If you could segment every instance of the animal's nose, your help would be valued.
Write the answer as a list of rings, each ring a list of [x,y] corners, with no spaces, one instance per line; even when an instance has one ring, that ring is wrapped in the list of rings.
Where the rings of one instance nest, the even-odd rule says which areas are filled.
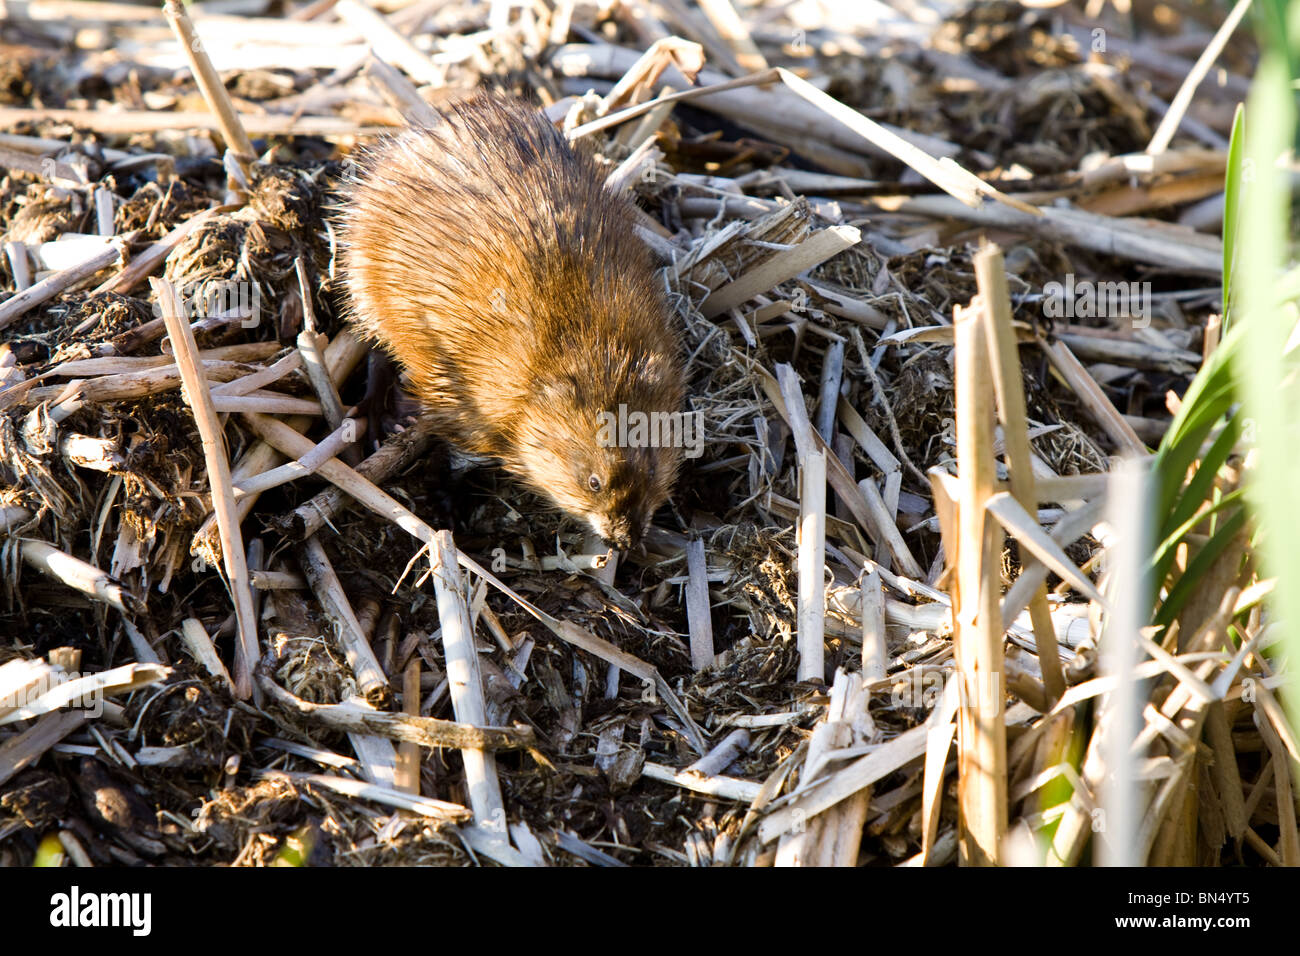
[[[639,534],[627,520],[619,520],[611,523],[608,534],[604,539],[607,544],[618,550],[624,551],[633,548],[639,539]]]

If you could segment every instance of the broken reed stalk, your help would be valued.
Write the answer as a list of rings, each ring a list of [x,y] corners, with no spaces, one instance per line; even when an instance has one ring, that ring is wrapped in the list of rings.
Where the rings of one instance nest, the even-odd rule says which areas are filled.
[[[936,159],[925,151],[824,92],[785,68],[777,68],[779,78],[791,90],[864,139],[893,156],[958,200],[973,208],[982,207],[984,198],[993,198],[1009,207],[1034,216],[1039,216],[1043,213],[1033,206],[997,190],[949,158]]]
[[[826,486],[827,456],[822,448],[800,454],[799,475],[800,501],[800,523],[798,539],[799,590],[798,638],[799,656],[798,681],[825,681],[824,645]]]
[[[383,483],[389,476],[406,467],[421,455],[433,440],[433,422],[428,416],[419,418],[412,427],[397,435],[392,436],[375,452],[360,463],[356,469],[356,473],[376,485]],[[285,522],[294,537],[307,537],[323,528],[348,499],[345,491],[336,484],[318,494],[289,514]]]
[[[444,72],[436,65],[405,36],[393,27],[386,18],[372,8],[355,0],[339,0],[333,8],[340,18],[365,38],[377,56],[396,64],[421,85],[443,86],[445,82]]]
[[[686,589],[686,603],[692,664],[693,668],[698,671],[710,666],[714,659],[714,646],[707,576],[707,567],[704,543],[700,538],[694,538],[686,546],[688,581]]]
[[[1183,119],[1197,89],[1251,5],[1251,0],[1239,0],[1204,49],[1193,67],[1188,73],[1145,150],[1146,154],[1158,154],[1166,150]]]
[[[213,396],[228,395],[244,395],[281,380],[301,367],[301,355],[297,352],[290,352],[271,365],[259,371],[228,382],[212,386]]]
[[[325,352],[325,357],[332,379],[337,383],[343,381],[367,353],[369,346],[350,332],[344,330],[335,335]],[[277,465],[281,460],[280,454],[266,442],[259,441],[246,451],[233,468],[232,479],[241,480],[259,474]],[[238,516],[241,521],[250,514],[259,497],[257,493],[239,498],[237,504]],[[302,432],[312,423],[312,419],[305,417],[295,417],[281,423],[296,432]],[[209,518],[194,535],[195,541],[205,541],[210,537],[213,519]],[[300,453],[288,457],[299,457]]]
[[[196,83],[207,105],[217,119],[222,137],[235,155],[245,179],[248,179],[248,166],[256,157],[255,151],[220,76],[205,51],[192,21],[178,0],[164,0],[163,11],[187,58]]]
[[[1273,758],[1274,774],[1274,784],[1278,809],[1280,860],[1281,866],[1292,867],[1300,866],[1300,833],[1297,829],[1295,804],[1293,796],[1292,776],[1287,769],[1291,764],[1284,747],[1274,727],[1267,721],[1261,721],[1259,725],[1261,735]]]
[[[1053,365],[1070,386],[1106,433],[1116,444],[1122,453],[1141,456],[1149,454],[1148,450],[1126,419],[1121,415],[1096,381],[1064,342],[1058,340],[1049,343],[1045,341],[1041,342],[1041,347]]]
[[[1088,212],[1077,208],[1041,207],[1039,216],[1030,216],[1016,209],[990,204],[972,208],[949,196],[916,196],[897,202],[890,210],[895,213],[935,219],[957,219],[988,230],[1005,229],[1129,260],[1197,273],[1218,275],[1222,267],[1222,243],[1186,228],[1173,227],[1159,228],[1168,224],[1146,219],[1136,222]]]
[[[245,495],[262,492],[281,485],[313,474],[325,462],[335,457],[365,431],[366,423],[364,419],[348,418],[337,429],[316,445],[314,451],[261,474],[240,480],[233,485],[233,490],[237,498]]]
[[[1222,332],[1222,315],[1212,314],[1207,318],[1203,332],[1202,353],[1202,363],[1208,363],[1211,355],[1218,346]]]
[[[296,342],[304,370],[313,389],[317,394],[322,412],[330,428],[335,431],[342,426],[345,416],[345,411],[336,386],[330,374],[324,358],[324,349],[328,347],[328,337],[317,332],[310,286],[303,258],[297,257],[295,264],[303,313],[304,328],[298,335]],[[350,466],[355,467],[361,462],[361,448],[352,442],[359,436],[352,435],[339,457]]]
[[[987,500],[997,491],[993,439],[994,401],[988,378],[987,336],[980,320],[982,309],[957,307],[954,317],[958,482],[958,543],[956,589],[953,595],[955,649],[960,692],[958,756],[961,834],[958,845],[962,865],[997,865],[1001,859],[1001,844],[1007,828],[1007,771],[1003,689],[1004,667],[1000,603],[1000,561],[1003,532],[984,510]]]
[[[899,460],[886,446],[847,399],[840,396],[837,403],[838,419],[846,431],[850,434],[881,473],[887,475],[900,469],[901,465]]]
[[[781,251],[762,262],[738,278],[714,290],[700,305],[700,311],[707,318],[715,317],[822,263],[861,241],[861,232],[853,226],[833,226],[813,234],[793,247]]]
[[[824,867],[853,867],[857,865],[867,815],[874,789],[868,786],[817,818],[821,825],[821,837],[816,848],[817,855],[807,857],[809,865]],[[834,738],[834,744],[838,750],[875,741],[876,733],[868,709],[871,697],[870,687],[858,677],[838,670],[826,716],[826,724]]]
[[[174,357],[170,354],[162,354],[155,356],[106,356],[63,361],[43,374],[38,378],[100,376],[119,375],[174,366]],[[207,367],[207,363],[254,363],[270,357],[280,350],[277,343],[260,342],[226,346],[200,351],[197,358]],[[222,387],[213,387],[214,394],[222,394]],[[241,391],[231,391],[227,394],[245,394]],[[165,333],[165,325],[158,334]],[[243,379],[229,385],[243,383]]]
[[[0,166],[11,171],[20,171],[45,180],[55,186],[67,189],[75,189],[87,184],[87,175],[84,161],[75,165],[65,162],[52,160],[21,150],[13,149],[0,145]]]
[[[306,327],[298,336],[296,341],[302,364],[311,385],[319,400],[319,408],[330,428],[334,430],[340,429],[345,417],[345,411],[336,388],[325,365],[322,346],[329,344],[327,338]],[[354,467],[361,459],[340,455]],[[348,451],[357,452],[350,445],[350,438]],[[304,313],[308,309],[304,303]]]
[[[855,520],[870,541],[890,543],[891,535],[880,523],[849,471],[810,424],[801,397],[798,402],[799,410],[791,410],[785,393],[787,386],[755,363],[750,363],[743,353],[733,351],[733,356],[746,363],[783,420],[795,431],[794,416],[801,414],[807,430],[799,432],[806,435],[811,447],[822,451],[828,483],[838,498],[846,505]],[[916,563],[909,550],[905,547],[891,552],[898,569],[904,575],[914,580],[924,578],[924,573]],[[791,386],[791,395],[803,396],[796,375]]]
[[[531,727],[523,726],[511,728],[467,725],[463,723],[415,715],[374,710],[356,698],[337,704],[318,704],[303,700],[278,685],[264,672],[258,675],[259,684],[272,701],[312,723],[353,734],[381,737],[430,749],[472,747],[490,751],[527,749],[536,745],[536,737]]]
[[[834,428],[842,380],[845,354],[845,344],[841,341],[833,341],[827,347],[822,366],[820,393],[815,426],[818,432],[827,443],[832,443],[835,439]]]
[[[316,417],[323,413],[319,402],[273,393],[265,392],[241,396],[221,395],[212,396],[214,408],[220,413],[233,413],[248,412],[272,415],[306,415]]]
[[[388,689],[388,680],[372,650],[320,541],[314,535],[305,542],[299,554],[304,573],[323,609],[336,625],[338,639],[344,650],[347,662],[355,677],[359,693],[367,699],[383,694]]]
[[[327,788],[345,796],[361,799],[365,799],[420,815],[444,823],[454,823],[468,817],[469,813],[461,806],[430,798],[418,797],[387,787],[340,776],[275,770],[258,770],[257,775],[269,780],[284,779],[300,784]]]
[[[26,245],[19,241],[9,241],[4,243],[4,251],[10,270],[16,292],[23,292],[31,286],[32,282]]]
[[[957,727],[953,720],[956,708],[949,702],[946,695],[935,705],[935,711],[944,718],[930,725],[927,735],[922,781],[921,827],[922,846],[920,854],[922,865],[931,865],[938,842],[942,805],[942,796],[945,789],[947,759]]]
[[[136,598],[106,572],[74,556],[55,548],[46,541],[23,539],[21,543],[21,552],[24,561],[32,567],[90,597],[108,604],[124,614],[139,611],[140,605]]]
[[[752,738],[748,730],[741,728],[730,733],[704,755],[684,769],[684,773],[705,776],[713,776],[722,772],[750,748]]]
[[[863,680],[870,683],[885,678],[889,661],[887,640],[885,600],[879,573],[874,570],[860,577],[862,637],[862,668]]]
[[[596,106],[595,111],[598,116],[603,116],[628,103],[639,103],[651,99],[652,88],[666,70],[673,66],[693,84],[704,64],[705,52],[699,43],[673,36],[662,36],[649,45],[614,83],[612,87]],[[626,126],[620,134],[628,134],[632,128]],[[560,118],[548,112],[554,122]]]
[[[121,249],[116,244],[103,250],[85,262],[52,274],[24,290],[15,294],[0,304],[0,329],[6,328],[32,308],[43,303],[119,260],[121,256]]]
[[[119,375],[102,376],[61,385],[34,389],[28,395],[28,402],[54,402],[50,407],[50,418],[56,422],[61,422],[86,405],[139,398],[178,388],[182,383],[182,377],[176,364]],[[240,376],[244,370],[233,363],[199,361],[205,378],[211,381],[225,381]]]
[[[451,700],[457,721],[481,727],[488,724],[481,672],[455,545],[450,531],[434,532],[430,550],[432,579],[436,595]],[[505,813],[493,754],[481,749],[467,748],[461,750],[470,804],[476,825],[508,844]]]
[[[0,695],[0,726],[53,712],[74,703],[83,703],[96,697],[124,694],[169,678],[174,672],[168,667],[135,662],[104,671],[94,672],[58,682],[47,689],[40,687],[29,687],[22,697],[14,697],[8,691]],[[24,662],[24,669],[30,673],[33,667],[43,670],[49,665],[39,662]],[[19,680],[24,679],[20,671]]]
[[[432,540],[432,532],[428,525],[394,499],[337,458],[331,458],[320,463],[316,470],[319,475],[337,486],[359,502],[427,544]],[[285,423],[277,419],[252,413],[242,415],[245,424],[257,436],[286,457],[300,459],[316,452],[318,446]]]
[[[633,154],[644,145],[653,147],[658,139],[658,134],[675,107],[670,103],[660,103],[658,108],[646,114],[639,123],[626,127],[615,134],[615,141],[623,143],[632,148]],[[673,92],[672,87],[665,87],[656,99],[661,100]]]
[[[193,411],[201,440],[229,590],[235,607],[237,630],[234,666],[234,685],[236,698],[246,699],[253,693],[252,670],[259,658],[257,629],[243,543],[231,485],[230,465],[225,450],[221,423],[213,406],[206,378],[197,358],[198,349],[175,288],[168,280],[155,278],[150,280],[161,307],[188,403]]]
[[[1022,507],[1032,515],[1037,511],[1035,480],[1032,470],[1026,407],[1017,342],[1012,323],[1011,305],[1001,250],[995,245],[986,243],[973,259],[983,312],[994,387],[1001,419],[1011,492]],[[1065,691],[1065,681],[1044,583],[1034,593],[1028,606],[1048,703],[1055,703]]]
[[[394,776],[396,788],[415,795],[420,794],[420,753],[417,745],[410,741],[401,741],[398,750],[398,761]],[[403,713],[411,717],[419,717],[421,704],[420,685],[421,663],[418,654],[413,654],[403,672]]]
[[[761,785],[752,781],[721,775],[702,776],[683,770],[679,770],[657,763],[646,761],[642,767],[642,776],[649,779],[678,786],[690,791],[737,801],[743,803],[752,803],[759,795]]]
[[[873,479],[865,478],[857,484],[873,521],[873,526],[879,536],[877,555],[878,560],[886,551],[896,558],[899,569],[920,577],[920,567],[897,526],[894,513],[888,508]]]
[[[744,22],[738,15],[730,0],[699,0],[699,6],[717,33],[730,49],[738,65],[744,70],[752,73],[768,69],[769,65],[761,52],[755,44]]]
[[[775,866],[856,866],[863,827],[871,794],[871,787],[867,786],[788,832],[781,835],[775,861]],[[872,722],[866,708],[871,694],[858,675],[837,669],[830,691],[830,699],[823,718],[813,729],[805,755],[796,794],[802,794],[824,778],[824,773],[832,761],[831,754],[864,742],[856,731],[861,728],[872,734]]]
[[[107,472],[125,466],[125,459],[118,445],[112,440],[91,437],[70,432],[59,440],[59,452],[69,463],[78,467]]]
[[[674,35],[657,40],[651,49],[671,43],[681,45],[688,43],[701,49],[700,62],[691,70],[678,66],[692,84],[696,82],[698,72],[702,67],[705,52],[723,75],[739,75],[746,71],[733,54],[733,49],[707,17],[702,17],[684,0],[660,0],[658,5],[671,21]],[[685,42],[680,37],[688,38]],[[668,24],[662,25],[666,30]]]
[[[798,681],[824,682],[825,544],[827,456],[824,448],[817,445],[797,375],[791,365],[779,364],[776,369],[778,383],[795,443],[798,460],[800,511],[798,538],[798,560],[797,644],[799,653]]]
[[[25,730],[0,744],[0,785],[4,785],[20,771],[37,762],[45,752],[79,728],[87,719],[87,711],[79,709],[70,711],[58,711],[41,715]]]
[[[233,682],[226,668],[220,659],[211,640],[201,622],[195,618],[185,618],[181,624],[181,635],[182,642],[196,662],[203,666],[208,673],[229,688],[233,690]]]
[[[928,732],[933,722],[941,716],[940,709],[936,707],[927,723],[907,730],[860,758],[841,764],[778,808],[769,812],[759,824],[759,839],[765,843],[770,842],[800,823],[858,793],[863,789],[922,756],[925,752]]]
[[[762,72],[705,86],[667,94],[631,107],[600,117],[567,131],[565,135],[571,142],[639,117],[649,112],[683,100],[691,100],[731,90],[770,83],[778,78],[777,69],[773,68]]]
[[[94,190],[94,203],[96,215],[96,230],[99,235],[110,237],[115,234],[113,193],[107,186],[101,185]]]
[[[922,845],[920,856],[921,865],[929,865],[936,852],[948,751],[957,728],[952,719],[956,716],[960,675],[946,682],[941,698],[932,710],[928,725],[922,783],[921,831]],[[958,526],[958,501],[960,494],[958,480],[938,465],[928,470],[933,500],[946,559],[946,567],[940,580],[946,581],[955,599],[956,591],[956,560],[960,550]]]

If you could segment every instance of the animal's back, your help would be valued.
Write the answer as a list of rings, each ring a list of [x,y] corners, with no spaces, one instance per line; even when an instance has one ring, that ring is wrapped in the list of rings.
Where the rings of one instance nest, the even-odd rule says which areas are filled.
[[[527,396],[533,367],[593,346],[593,334],[636,342],[663,335],[656,321],[637,327],[646,303],[659,299],[646,250],[633,234],[630,205],[605,191],[602,174],[590,158],[571,149],[560,134],[534,110],[519,101],[489,94],[480,94],[444,108],[439,126],[403,131],[368,151],[343,222],[343,261],[353,302],[353,322],[407,367],[418,395],[435,410],[454,405],[448,424],[471,451],[501,453],[483,428],[465,431],[468,395],[488,419],[510,414]],[[613,313],[620,319],[613,328],[592,329],[591,319]],[[606,362],[592,355],[593,372]]]
[[[684,395],[679,348],[649,252],[635,233],[633,206],[604,187],[604,174],[591,157],[574,150],[543,116],[519,100],[481,93],[442,110],[442,121],[432,128],[406,130],[368,150],[348,198],[342,225],[343,262],[354,324],[404,365],[417,395],[435,416],[444,435],[469,452],[495,456],[570,512],[652,510],[666,497],[681,458],[677,450],[630,450],[615,460],[597,461],[596,434],[599,415],[623,406],[649,411],[677,411]],[[600,487],[601,502],[585,500],[584,486]],[[568,474],[569,459],[585,471]]]

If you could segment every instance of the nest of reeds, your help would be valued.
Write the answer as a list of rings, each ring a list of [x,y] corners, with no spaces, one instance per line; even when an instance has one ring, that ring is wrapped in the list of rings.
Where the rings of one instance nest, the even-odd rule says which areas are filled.
[[[402,863],[939,865],[950,861],[1077,862],[1098,845],[1087,825],[1100,797],[1099,606],[1105,476],[1115,456],[1156,446],[1208,345],[1202,333],[1217,308],[1218,224],[1203,205],[1221,191],[1230,113],[1213,95],[1197,97],[1169,151],[1135,164],[1191,64],[1175,41],[1204,29],[1189,19],[1132,42],[1118,23],[981,3],[937,26],[740,4],[739,31],[689,4],[540,3],[502,19],[489,3],[385,4],[376,22],[356,2],[239,14],[77,9],[103,40],[49,73],[35,65],[63,31],[35,2],[0,28],[30,55],[0,67],[0,225],[5,245],[0,356],[0,672],[14,687],[98,675],[103,713],[49,709],[0,724],[0,861],[25,863],[52,832],[75,861],[335,865]],[[486,463],[466,461],[429,432],[343,325],[331,207],[347,159],[366,138],[485,83],[531,97],[636,196],[690,355],[689,403],[707,437],[639,554],[613,555]],[[1173,640],[1139,688],[1148,708],[1141,863],[1295,862],[1286,716],[1242,692],[1269,664],[1250,654],[1233,664],[1221,632],[1236,619],[1247,641],[1262,627],[1258,609],[1218,606],[1255,580],[1239,568]],[[1032,470],[1042,493],[986,554],[956,518]],[[1044,289],[1068,281],[1142,284],[1144,315],[1058,310]],[[995,599],[1036,566],[1045,588],[1010,611],[1005,631],[963,615],[958,581],[985,581]],[[965,761],[995,734],[1003,819],[978,804]],[[955,700],[977,663],[999,671],[995,723]],[[960,388],[962,322],[1005,336]],[[398,66],[353,56],[356,34],[409,36]],[[1188,652],[1211,667],[1215,699],[1188,696]],[[694,98],[669,94],[756,74],[758,81]],[[1115,55],[1100,61],[1082,44],[1100,23]],[[299,459],[311,466],[262,489],[262,475]],[[220,87],[195,84],[204,57],[220,72]],[[1249,50],[1226,49],[1230,90]],[[368,418],[364,439],[318,446]]]

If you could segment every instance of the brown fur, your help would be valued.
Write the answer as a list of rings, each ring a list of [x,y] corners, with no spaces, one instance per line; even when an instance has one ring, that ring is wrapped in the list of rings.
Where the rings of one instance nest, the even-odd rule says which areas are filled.
[[[647,412],[681,410],[684,388],[680,349],[648,251],[634,233],[630,202],[607,191],[595,161],[573,149],[538,112],[518,100],[479,94],[442,109],[443,121],[433,129],[412,129],[381,141],[368,152],[350,191],[342,222],[343,264],[355,327],[386,349],[407,371],[416,393],[435,418],[443,435],[468,452],[491,456],[565,511],[588,521],[605,540],[622,548],[636,542],[655,510],[668,498],[681,462],[680,448],[603,448],[597,440],[599,412],[627,408]]]

